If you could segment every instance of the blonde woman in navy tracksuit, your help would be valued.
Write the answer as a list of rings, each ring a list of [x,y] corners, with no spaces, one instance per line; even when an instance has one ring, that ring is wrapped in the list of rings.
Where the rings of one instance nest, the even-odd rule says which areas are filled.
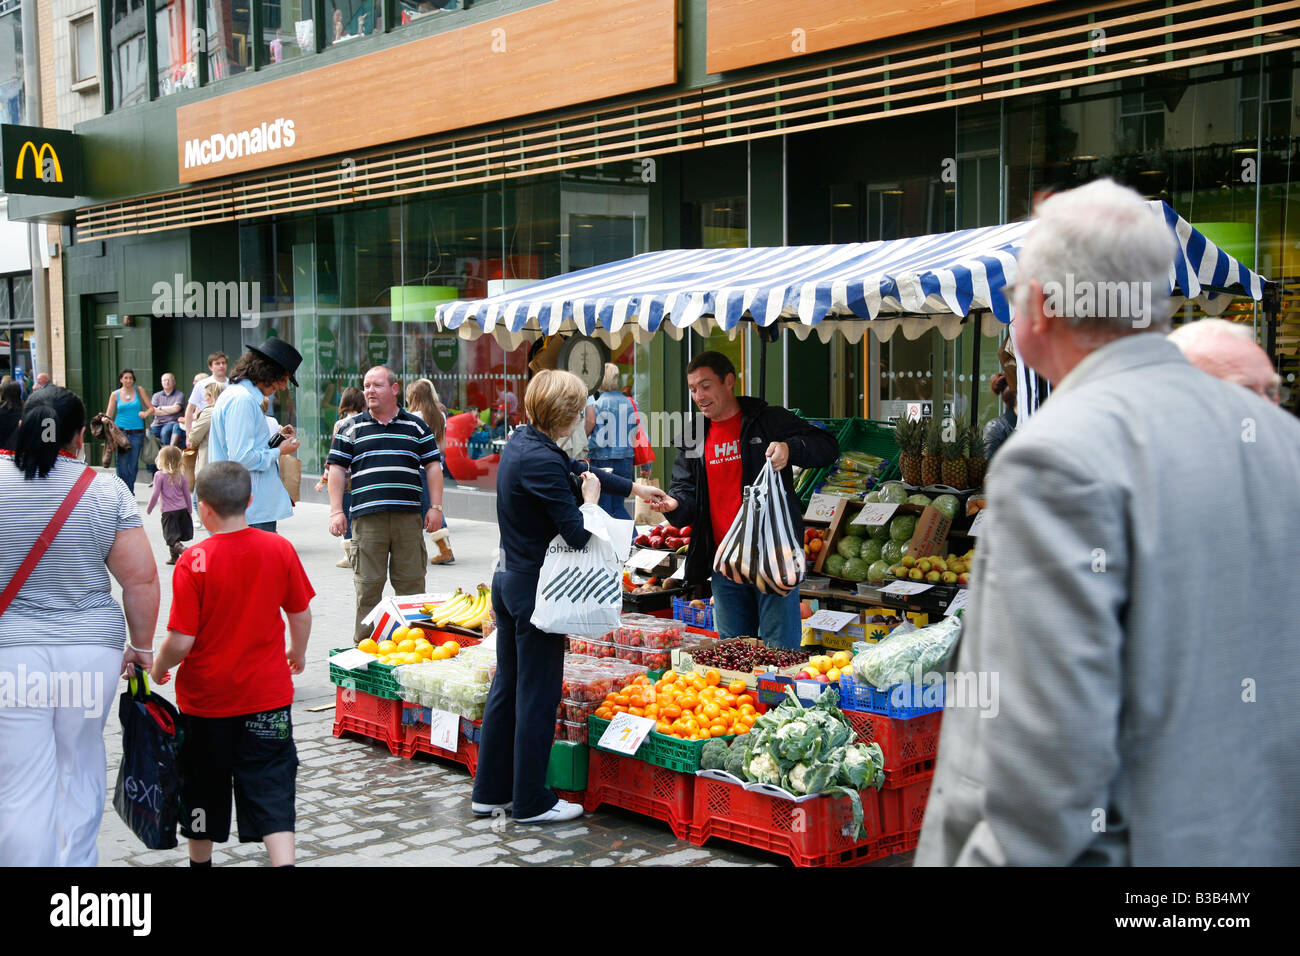
[[[530,383],[523,401],[529,424],[514,433],[502,453],[497,476],[497,516],[501,534],[498,569],[492,581],[492,597],[497,626],[497,672],[485,708],[479,759],[472,797],[472,812],[483,817],[501,809],[512,813],[515,820],[527,823],[559,822],[581,816],[582,806],[559,800],[544,784],[554,732],[555,718],[561,695],[566,636],[542,632],[531,624],[540,569],[550,541],[559,533],[571,547],[582,548],[589,538],[579,507],[581,502],[596,504],[602,492],[625,497],[630,491],[647,500],[656,500],[662,491],[607,472],[590,470],[585,462],[573,462],[555,441],[570,434],[583,414],[588,392],[580,379],[568,372],[544,369]]]

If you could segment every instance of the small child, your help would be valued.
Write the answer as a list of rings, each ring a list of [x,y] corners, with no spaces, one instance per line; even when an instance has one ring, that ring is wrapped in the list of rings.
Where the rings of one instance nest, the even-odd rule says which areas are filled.
[[[264,842],[273,866],[294,865],[296,755],[290,711],[294,693],[292,675],[303,673],[311,622],[309,602],[315,593],[293,547],[283,536],[249,527],[244,513],[251,501],[251,476],[237,461],[209,462],[195,482],[201,516],[212,536],[185,551],[173,574],[173,595],[167,635],[159,647],[150,673],[159,686],[170,679],[169,669],[178,664],[176,698],[184,734],[178,761],[182,777],[180,800],[181,833],[189,842],[190,866],[211,866],[212,843],[230,839],[232,788],[240,842]],[[291,645],[286,653],[282,609],[288,617]]]
[[[171,555],[167,564],[174,565],[185,548],[184,543],[195,537],[190,510],[190,491],[188,482],[182,472],[183,455],[179,447],[170,444],[161,449],[156,458],[157,471],[153,479],[152,494],[146,511],[150,515],[161,497],[162,507],[161,517],[163,534]]]

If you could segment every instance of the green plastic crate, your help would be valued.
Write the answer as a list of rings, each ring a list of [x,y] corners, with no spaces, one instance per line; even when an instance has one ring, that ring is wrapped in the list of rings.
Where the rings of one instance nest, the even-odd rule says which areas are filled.
[[[550,755],[545,784],[550,789],[569,791],[586,791],[587,785],[589,758],[589,749],[587,745],[566,741],[554,741]]]
[[[899,451],[894,435],[893,424],[858,418],[847,419],[836,436],[840,451],[857,451],[887,459],[889,463],[879,471],[880,481],[891,480],[899,477],[898,463]],[[799,497],[801,504],[806,508],[811,499],[814,489],[822,484],[834,466],[817,469]]]
[[[638,760],[679,772],[692,773],[700,769],[700,758],[702,747],[707,741],[686,741],[651,730],[634,756]],[[596,746],[611,721],[593,716],[588,717],[588,744],[605,752],[614,752]],[[727,735],[716,738],[730,744],[735,735]]]
[[[401,700],[401,689],[393,673],[394,666],[381,663],[377,660],[369,663],[364,670],[349,670],[330,664],[330,681],[338,686],[350,688],[378,697],[395,700]],[[347,649],[334,649],[329,652],[330,657],[342,653]]]

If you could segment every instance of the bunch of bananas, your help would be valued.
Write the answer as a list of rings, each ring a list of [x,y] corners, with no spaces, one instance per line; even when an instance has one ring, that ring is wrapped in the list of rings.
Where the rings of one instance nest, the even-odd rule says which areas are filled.
[[[451,599],[439,605],[424,605],[424,611],[433,615],[429,624],[436,628],[451,625],[468,629],[479,629],[492,607],[490,587],[480,584],[475,595],[458,589]]]

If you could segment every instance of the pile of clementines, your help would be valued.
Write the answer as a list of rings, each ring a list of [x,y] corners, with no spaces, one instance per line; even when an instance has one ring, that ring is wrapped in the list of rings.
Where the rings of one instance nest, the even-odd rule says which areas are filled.
[[[655,719],[657,732],[684,740],[702,740],[734,734],[748,733],[758,716],[754,698],[743,681],[735,681],[723,686],[719,671],[710,669],[703,673],[693,672],[679,674],[669,669],[655,682],[643,674],[623,688],[610,692],[594,715],[608,721],[620,712]]]

